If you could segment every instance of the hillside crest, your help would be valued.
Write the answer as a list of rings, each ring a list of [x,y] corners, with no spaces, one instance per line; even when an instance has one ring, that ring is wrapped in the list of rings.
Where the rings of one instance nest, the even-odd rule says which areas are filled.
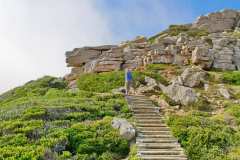
[[[135,40],[123,42],[118,45],[107,45],[91,47],[76,48],[72,51],[68,51],[66,54],[66,62],[68,66],[72,68],[71,73],[65,76],[66,80],[70,82],[70,86],[76,86],[76,79],[79,74],[96,72],[94,73],[113,71],[128,68],[136,69],[153,63],[176,64],[181,66],[195,64],[193,65],[198,65],[207,70],[213,69],[230,70],[240,70],[240,33],[239,29],[240,25],[240,11],[232,10],[225,10],[209,14],[204,16],[200,16],[194,23],[186,25],[172,25],[166,30],[152,37],[148,38],[139,35]]]

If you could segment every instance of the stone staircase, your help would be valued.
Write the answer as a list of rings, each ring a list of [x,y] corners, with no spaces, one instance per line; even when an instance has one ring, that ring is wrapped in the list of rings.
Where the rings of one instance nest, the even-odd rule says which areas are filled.
[[[164,116],[159,112],[159,108],[154,105],[151,100],[144,96],[137,95],[139,96],[127,96],[126,98],[134,114],[136,122],[137,131],[138,135],[137,134],[136,142],[138,150],[138,155],[141,159],[146,160],[188,160],[183,150],[178,142],[172,135],[168,127],[164,121]]]

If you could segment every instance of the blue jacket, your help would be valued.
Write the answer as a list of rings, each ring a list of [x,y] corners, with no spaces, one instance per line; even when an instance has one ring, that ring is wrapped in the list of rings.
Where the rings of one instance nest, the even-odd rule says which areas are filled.
[[[126,77],[126,81],[130,81],[134,78],[132,76],[132,72],[131,71],[127,71],[126,75],[125,79]]]

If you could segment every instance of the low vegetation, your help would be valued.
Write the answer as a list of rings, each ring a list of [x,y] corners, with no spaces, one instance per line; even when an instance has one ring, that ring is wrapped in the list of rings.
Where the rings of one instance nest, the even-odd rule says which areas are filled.
[[[178,139],[181,144],[185,149],[186,152],[190,159],[195,160],[227,160],[236,159],[240,158],[239,155],[234,157],[233,153],[235,150],[239,150],[240,140],[239,138],[240,132],[238,129],[233,128],[222,118],[213,117],[208,114],[199,112],[191,112],[184,116],[171,115],[167,122],[170,126],[174,134]]]
[[[90,92],[92,87],[97,84],[93,81],[93,83],[87,84],[89,88],[79,88],[82,90],[68,90],[64,81],[57,78],[47,76],[37,80],[29,82],[25,85],[14,89],[2,95],[0,101],[0,159],[38,160],[43,159],[75,159],[88,160],[93,159],[104,160],[121,159],[128,155],[129,149],[129,145],[127,141],[120,137],[118,131],[111,127],[111,119],[115,116],[127,118],[132,117],[123,96],[109,93],[102,94],[95,92]],[[117,85],[123,85],[118,83],[119,79],[115,77],[111,82]],[[86,75],[84,79],[90,79]],[[104,85],[105,80],[100,83]],[[100,80],[104,76],[100,75]]]
[[[240,31],[239,30],[235,30],[235,31],[228,32],[227,35],[229,35],[235,38],[240,38]]]
[[[223,82],[230,84],[236,85],[240,85],[240,71],[231,71],[227,72],[224,72],[223,75]]]
[[[153,43],[157,38],[162,37],[162,38],[168,36],[177,36],[181,33],[183,33],[190,37],[197,37],[195,38],[199,37],[206,36],[209,34],[208,31],[204,30],[205,29],[191,28],[190,26],[186,25],[170,25],[169,28],[164,31],[163,31],[160,33],[149,38],[149,42]]]
[[[77,83],[80,90],[83,90],[91,92],[98,92],[100,93],[109,92],[113,89],[114,89],[125,86],[124,85],[124,72],[122,71],[118,71],[114,72],[108,72],[96,74],[92,73],[86,74],[80,76]],[[134,87],[138,87],[140,84],[144,84],[144,80],[145,76],[148,76],[155,79],[160,82],[164,84],[166,84],[169,82],[159,74],[157,70],[153,69],[150,65],[149,68],[141,72],[137,71],[134,71],[133,74],[134,80],[135,82]]]

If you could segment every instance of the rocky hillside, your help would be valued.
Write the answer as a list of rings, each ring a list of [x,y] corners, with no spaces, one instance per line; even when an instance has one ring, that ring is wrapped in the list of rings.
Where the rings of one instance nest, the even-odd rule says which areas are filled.
[[[66,53],[66,61],[69,67],[73,67],[70,74],[66,76],[67,81],[71,81],[70,86],[75,86],[75,80],[78,75],[83,73],[113,71],[120,70],[126,68],[131,68],[135,69],[150,64],[162,63],[167,64],[176,64],[182,66],[191,65],[193,64],[201,66],[201,68],[208,70],[214,69],[229,70],[240,70],[240,33],[239,29],[240,25],[240,12],[233,10],[222,10],[224,11],[208,14],[209,15],[199,17],[194,23],[185,25],[172,25],[166,30],[150,38],[149,39],[141,36],[137,37],[135,40],[123,42],[118,45],[108,45],[93,47],[76,48],[72,51]]]
[[[103,160],[140,160],[141,148],[145,159],[150,159],[163,154],[177,154],[181,150],[181,156],[175,157],[192,160],[235,160],[240,159],[240,35],[240,11],[225,10],[199,17],[194,23],[183,25],[172,25],[167,29],[152,37],[148,38],[140,36],[133,40],[124,42],[118,45],[108,45],[78,48],[66,53],[66,62],[72,69],[71,73],[62,78],[47,76],[29,82],[0,95],[0,160]],[[131,93],[137,95],[133,101],[138,105],[133,108],[124,98],[124,68],[132,68],[134,81]],[[178,146],[177,150],[170,150],[168,144],[155,145],[161,143],[163,139],[151,139],[136,145],[134,141],[146,135],[141,133],[148,133],[148,138],[168,136],[172,139],[172,147]],[[148,125],[151,120],[155,120],[149,132]],[[144,132],[139,131],[138,125],[144,125]],[[173,160],[175,156],[169,157],[165,156],[162,157]],[[140,117],[136,117],[136,112],[141,111]],[[148,118],[144,114],[143,110],[147,110]],[[164,131],[160,130],[160,126],[164,126]],[[148,157],[149,153],[156,154]],[[161,147],[161,153],[157,151]],[[156,117],[151,117],[152,113]],[[150,149],[154,146],[155,150]],[[149,146],[140,146],[146,144]],[[140,119],[141,123],[136,120]]]

